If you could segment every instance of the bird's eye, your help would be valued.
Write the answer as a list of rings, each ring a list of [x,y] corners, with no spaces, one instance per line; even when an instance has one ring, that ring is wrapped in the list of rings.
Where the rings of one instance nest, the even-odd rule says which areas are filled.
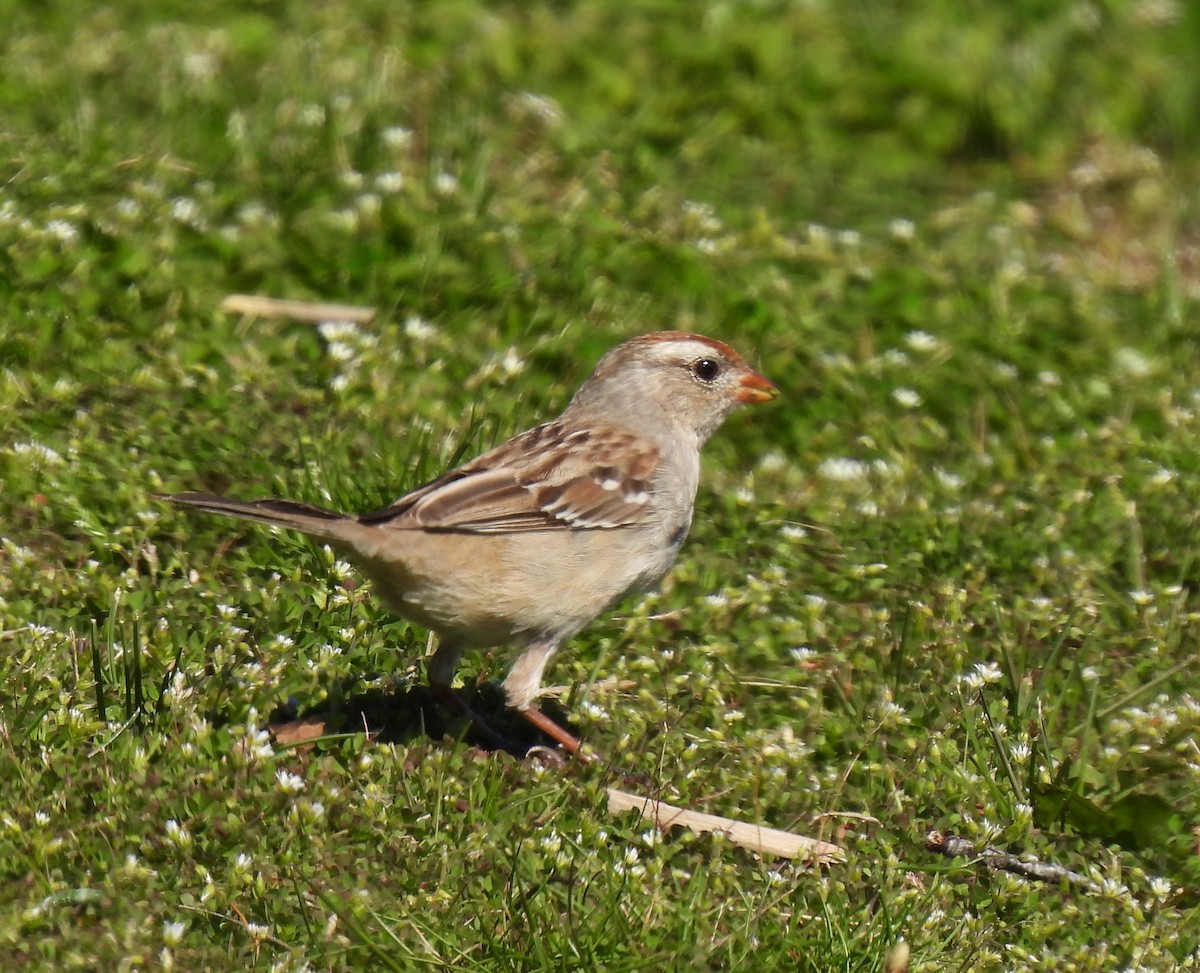
[[[719,375],[721,370],[718,362],[710,358],[701,358],[696,361],[692,367],[693,374],[699,379],[706,383],[711,383],[716,380]]]

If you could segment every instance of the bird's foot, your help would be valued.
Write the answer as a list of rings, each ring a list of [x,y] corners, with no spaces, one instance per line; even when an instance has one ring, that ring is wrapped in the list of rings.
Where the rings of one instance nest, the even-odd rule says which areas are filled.
[[[555,741],[577,760],[582,763],[588,763],[594,761],[595,757],[581,750],[581,740],[551,719],[538,709],[531,706],[518,711],[525,720]]]

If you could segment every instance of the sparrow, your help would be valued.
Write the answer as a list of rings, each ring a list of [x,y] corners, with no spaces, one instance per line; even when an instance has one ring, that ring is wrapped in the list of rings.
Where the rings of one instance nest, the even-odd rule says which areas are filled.
[[[287,499],[237,500],[194,491],[159,496],[181,507],[301,531],[345,555],[372,583],[373,591],[392,612],[437,634],[439,643],[426,672],[432,689],[462,712],[466,707],[450,687],[460,658],[467,649],[512,645],[518,652],[503,684],[507,704],[574,755],[581,741],[542,713],[535,705],[546,667],[558,649],[618,599],[654,587],[672,566],[690,528],[699,481],[701,447],[736,407],[775,399],[779,390],[726,343],[697,334],[671,331],[646,334],[622,343],[604,355],[559,417],[520,434],[372,513],[346,514]]]

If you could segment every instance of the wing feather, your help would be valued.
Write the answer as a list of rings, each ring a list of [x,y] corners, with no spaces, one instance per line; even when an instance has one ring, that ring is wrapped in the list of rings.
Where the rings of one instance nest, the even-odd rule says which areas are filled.
[[[384,510],[358,518],[362,523],[392,526],[396,528],[479,533],[504,533],[569,529],[614,529],[646,523],[651,514],[650,498],[660,451],[622,429],[606,428],[585,431],[569,429],[556,421],[533,428],[411,493]]]

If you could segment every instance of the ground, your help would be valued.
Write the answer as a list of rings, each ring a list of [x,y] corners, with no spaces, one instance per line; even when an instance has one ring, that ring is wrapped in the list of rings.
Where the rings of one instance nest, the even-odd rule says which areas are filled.
[[[1168,970],[1200,967],[1200,689],[1196,439],[1200,424],[1197,205],[1200,9],[1167,0],[1058,4],[756,2],[533,4],[360,2],[50,6],[13,0],[0,46],[0,303],[0,863],[0,964],[5,969],[881,970],[904,942],[911,970]],[[386,615],[351,566],[303,538],[165,509],[153,493],[198,488],[368,510],[560,408],[603,351],[628,336],[664,327],[693,329],[729,341],[783,389],[779,402],[736,415],[709,445],[693,534],[662,591],[622,604],[575,639],[549,672],[559,709],[603,760],[559,767],[480,749],[421,690],[426,633]],[[838,842],[847,860],[820,869],[608,813],[607,786]],[[370,322],[321,324],[220,312],[230,292],[374,308]],[[1042,882],[926,849],[931,830],[1077,872],[1086,882]],[[462,684],[493,715],[506,655],[470,655]],[[270,723],[333,714],[315,744],[272,737]]]

